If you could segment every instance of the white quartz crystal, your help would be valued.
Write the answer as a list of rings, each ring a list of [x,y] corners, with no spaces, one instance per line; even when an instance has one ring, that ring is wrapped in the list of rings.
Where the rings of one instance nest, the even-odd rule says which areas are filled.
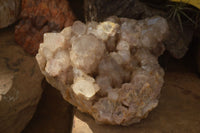
[[[137,20],[113,17],[107,19],[107,21],[99,23],[95,22],[84,23],[77,21],[70,27],[65,28],[61,33],[46,33],[44,36],[44,41],[40,46],[39,52],[36,57],[41,70],[48,82],[61,91],[64,98],[75,106],[80,110],[88,113],[93,116],[96,121],[109,124],[118,125],[127,125],[138,122],[147,116],[150,111],[158,105],[158,100],[161,88],[164,82],[163,78],[164,72],[158,62],[158,58],[165,50],[162,40],[166,35],[168,31],[168,26],[167,22],[164,18],[157,16],[151,18],[147,18],[143,20]]]

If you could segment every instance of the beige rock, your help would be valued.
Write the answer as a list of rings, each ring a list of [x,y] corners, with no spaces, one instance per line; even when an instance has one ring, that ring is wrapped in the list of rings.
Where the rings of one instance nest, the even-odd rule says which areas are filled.
[[[85,25],[81,21],[76,21],[71,28],[67,27],[60,33],[48,33],[44,35],[44,41],[40,46],[39,52],[36,57],[41,70],[48,82],[61,91],[65,99],[74,105],[80,110],[88,113],[94,117],[97,122],[118,125],[128,125],[139,122],[141,119],[146,118],[149,112],[158,105],[158,99],[164,80],[163,81],[164,72],[158,63],[157,58],[164,52],[164,47],[161,42],[166,35],[168,30],[167,22],[164,18],[157,16],[138,21],[125,18],[120,18],[114,17],[107,19],[113,21],[107,21],[100,23],[94,22],[90,22]]]
[[[43,77],[38,67],[34,58],[29,56],[25,54],[21,48],[15,44],[13,36],[14,31],[10,29],[5,30],[0,32],[0,133],[20,133],[32,117],[34,113],[42,92],[41,83]]]

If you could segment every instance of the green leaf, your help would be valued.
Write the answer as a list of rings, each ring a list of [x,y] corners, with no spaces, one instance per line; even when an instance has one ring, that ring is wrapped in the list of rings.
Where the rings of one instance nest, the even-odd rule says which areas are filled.
[[[177,14],[177,16],[179,23],[180,27],[183,33],[183,28],[182,21],[180,15],[181,14]]]
[[[194,24],[196,23],[185,13],[186,12],[181,11],[179,12],[184,16]]]

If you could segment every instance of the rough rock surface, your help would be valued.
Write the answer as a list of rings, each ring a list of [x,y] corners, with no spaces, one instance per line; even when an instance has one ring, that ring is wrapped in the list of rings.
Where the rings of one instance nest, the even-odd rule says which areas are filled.
[[[0,28],[3,28],[9,26],[9,25],[14,23],[17,19],[19,15],[20,11],[21,0],[0,0]]]
[[[44,34],[44,42],[40,44],[40,48],[36,58],[42,72],[45,76],[48,82],[56,88],[60,90],[66,100],[73,104],[80,110],[88,113],[94,117],[97,122],[118,125],[127,125],[138,122],[147,116],[150,111],[157,106],[159,94],[164,81],[163,80],[164,72],[158,63],[157,59],[163,52],[165,48],[161,42],[167,33],[168,27],[166,20],[161,17],[157,16],[137,21],[132,19],[112,17],[101,23],[91,22],[84,24],[78,20],[70,27],[65,28],[61,33],[48,33]]]
[[[14,36],[13,34],[14,30],[7,29],[0,32],[0,133],[20,133],[32,117],[34,113],[42,92],[41,83],[43,77],[40,71],[36,61],[33,57],[28,56],[14,41]]]
[[[22,0],[22,5],[21,20],[17,26],[16,25],[15,34],[15,38],[16,42],[24,48],[26,52],[30,53],[30,54],[34,55],[38,52],[39,44],[43,41],[42,37],[45,32],[56,32],[61,31],[64,27],[72,25],[72,24],[74,20],[74,16],[69,7],[67,0],[36,0],[38,1],[32,0]]]
[[[164,42],[164,43],[166,47],[166,51],[167,49],[171,55],[175,58],[178,59],[182,59],[180,58],[184,57],[187,52],[189,48],[190,43],[192,42],[193,34],[194,32],[192,27],[187,25],[184,25],[183,28],[183,32],[180,27],[180,24],[177,23],[172,21],[168,21],[169,27],[169,33],[167,37]]]

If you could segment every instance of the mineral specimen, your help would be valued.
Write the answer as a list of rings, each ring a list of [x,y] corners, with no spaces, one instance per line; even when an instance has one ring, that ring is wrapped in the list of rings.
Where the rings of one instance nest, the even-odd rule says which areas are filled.
[[[71,26],[74,20],[74,16],[72,12],[69,7],[67,0],[36,0],[38,1],[30,0],[22,0],[22,5],[21,20],[19,23],[16,27],[15,32],[15,38],[16,42],[24,48],[26,52],[30,53],[30,54],[34,55],[38,52],[39,44],[43,41],[42,37],[45,32],[57,32],[61,31],[64,27],[69,26]]]
[[[150,111],[158,105],[158,99],[163,82],[164,71],[160,66],[157,60],[159,56],[163,53],[165,48],[161,42],[168,32],[168,25],[165,19],[158,16],[141,20],[136,20],[124,18],[111,17],[102,23],[92,22],[85,24],[79,21],[77,21],[70,27],[65,28],[61,33],[48,33],[44,34],[44,42],[40,44],[39,53],[35,56],[42,72],[45,76],[48,82],[56,88],[60,90],[64,98],[75,106],[80,110],[88,113],[94,117],[97,122],[118,125],[129,125],[137,122],[146,117]]]

